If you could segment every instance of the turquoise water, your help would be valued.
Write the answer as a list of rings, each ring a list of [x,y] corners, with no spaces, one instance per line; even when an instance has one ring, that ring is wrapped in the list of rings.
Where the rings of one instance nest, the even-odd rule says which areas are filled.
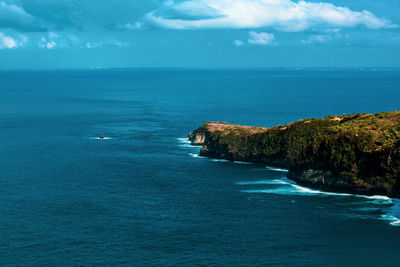
[[[185,138],[187,133],[209,120],[251,125],[271,126],[311,117],[321,117],[330,114],[400,110],[400,72],[392,71],[242,70],[94,70],[87,71],[0,72],[0,260],[3,265],[168,265],[239,265],[318,266],[322,265],[397,266],[400,259],[400,202],[395,199],[326,193],[298,186],[286,178],[285,170],[265,166],[198,157],[199,148],[190,146]],[[106,140],[96,139],[103,134]]]

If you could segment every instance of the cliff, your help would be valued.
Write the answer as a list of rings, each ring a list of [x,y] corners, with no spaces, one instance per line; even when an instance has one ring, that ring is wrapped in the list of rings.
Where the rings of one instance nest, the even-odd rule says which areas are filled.
[[[400,197],[400,112],[393,111],[375,114],[356,114],[336,116],[328,116],[323,119],[310,119],[302,120],[282,126],[278,126],[269,128],[235,125],[222,122],[207,122],[187,136],[193,144],[203,146],[200,152],[202,156],[260,163],[289,169],[288,177],[303,185],[326,190],[371,195],[379,194]]]

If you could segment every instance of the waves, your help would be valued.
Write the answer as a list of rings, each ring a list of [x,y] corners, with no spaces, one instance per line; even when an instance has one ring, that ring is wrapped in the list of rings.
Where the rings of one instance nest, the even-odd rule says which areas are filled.
[[[286,178],[268,180],[268,179],[252,181],[245,181],[235,182],[235,184],[241,187],[255,187],[257,188],[241,189],[240,192],[250,194],[271,194],[295,196],[306,196],[331,197],[328,203],[333,206],[338,203],[340,211],[343,212],[343,215],[350,218],[381,220],[387,221],[392,226],[400,226],[400,201],[394,200],[386,196],[377,195],[373,196],[369,196],[356,194],[343,193],[327,192],[313,189],[299,185],[292,181]]]
[[[251,181],[237,182],[234,184],[241,185],[262,185],[285,184],[285,182],[281,180],[260,180],[258,181]]]
[[[382,215],[381,218],[383,220],[388,221],[390,225],[398,227],[400,226],[400,200],[398,199],[393,199],[393,204],[386,212],[386,214]]]
[[[373,201],[377,204],[392,204],[392,199],[386,196],[377,195],[375,196],[369,196],[356,194],[344,193],[328,192],[312,189],[307,187],[301,186],[290,180],[286,178],[280,178],[282,179],[267,180],[251,181],[237,182],[234,184],[241,185],[280,185],[285,188],[276,188],[269,190],[262,189],[256,190],[241,190],[242,192],[253,193],[275,193],[279,194],[283,193],[289,195],[303,195],[310,196],[314,195],[327,196],[340,196],[353,197],[364,198]]]
[[[223,159],[211,159],[211,161],[216,162],[226,162],[224,163],[229,162],[231,161],[224,159]]]
[[[194,158],[205,158],[205,157],[198,155],[200,154],[193,153],[189,153],[188,155]]]
[[[252,162],[248,162],[238,161],[232,161],[233,163],[238,164],[246,164],[244,165],[248,164],[246,165],[253,164]]]
[[[281,172],[286,172],[286,174],[289,170],[288,169],[278,168],[273,167],[269,166],[264,167],[268,170],[272,171]]]
[[[381,215],[382,220],[388,221],[390,224],[390,225],[399,227],[400,225],[400,219],[392,215]]]
[[[327,192],[311,189],[306,187],[300,186],[286,178],[280,178],[282,179],[266,180],[255,181],[241,182],[237,182],[236,185],[279,185],[279,187],[270,188],[264,189],[242,190],[240,192],[249,193],[263,193],[273,194],[296,195],[306,195],[312,196],[310,195],[333,196],[349,196],[352,194],[339,193]]]
[[[329,192],[322,191],[302,186],[284,177],[279,179],[265,179],[245,181],[239,181],[234,183],[240,188],[240,192],[253,195],[257,197],[267,194],[312,197],[320,197],[329,198],[327,205],[337,210],[332,213],[354,219],[382,220],[388,222],[389,225],[400,227],[400,201],[394,200],[386,196],[377,195],[375,196],[369,196],[356,194]],[[199,146],[192,146],[188,138],[178,138],[179,147],[189,151],[188,155],[193,158],[206,160],[217,163],[240,164],[254,164],[249,162],[231,161],[224,159],[215,159],[204,157],[199,155]],[[265,166],[258,167],[255,165],[251,168],[259,170],[267,170],[266,174],[273,172],[288,173],[287,169]]]
[[[177,138],[177,140],[179,144],[180,147],[187,148],[201,148],[201,146],[196,146],[192,145],[190,140],[187,138]]]

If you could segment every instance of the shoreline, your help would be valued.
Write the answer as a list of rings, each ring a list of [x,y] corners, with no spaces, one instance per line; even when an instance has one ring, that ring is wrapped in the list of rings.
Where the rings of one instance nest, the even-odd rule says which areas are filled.
[[[300,185],[324,191],[357,194],[369,196],[379,195],[400,198],[400,112],[393,111],[375,114],[356,114],[336,116],[328,116],[324,119],[308,119],[269,128],[237,125],[224,122],[207,122],[187,135],[191,145],[202,146],[199,156],[222,160],[249,162],[288,170],[287,177]]]

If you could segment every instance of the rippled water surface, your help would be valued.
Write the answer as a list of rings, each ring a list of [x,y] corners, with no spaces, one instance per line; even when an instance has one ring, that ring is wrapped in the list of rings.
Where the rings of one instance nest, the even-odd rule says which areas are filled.
[[[272,126],[306,118],[345,113],[400,110],[400,73],[395,71],[327,71],[285,70],[248,71],[164,70],[100,70],[96,71],[0,72],[0,260],[3,265],[196,265],[290,265],[318,266],[322,265],[397,266],[400,258],[400,204],[398,200],[379,196],[371,197],[323,192],[299,186],[285,178],[286,170],[267,166],[198,157],[199,147],[191,147],[186,138],[187,133],[209,120],[261,126]]]

